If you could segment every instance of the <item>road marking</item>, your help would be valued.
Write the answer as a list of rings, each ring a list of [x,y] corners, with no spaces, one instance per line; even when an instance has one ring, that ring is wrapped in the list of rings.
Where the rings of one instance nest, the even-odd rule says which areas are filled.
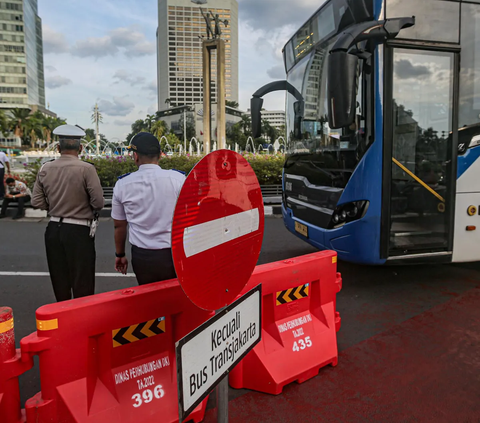
[[[16,272],[0,271],[0,276],[33,276],[42,277],[46,276],[48,277],[50,276],[49,272]],[[127,273],[127,275],[125,275],[118,273],[96,273],[95,276],[98,277],[135,277],[135,274],[131,273]]]

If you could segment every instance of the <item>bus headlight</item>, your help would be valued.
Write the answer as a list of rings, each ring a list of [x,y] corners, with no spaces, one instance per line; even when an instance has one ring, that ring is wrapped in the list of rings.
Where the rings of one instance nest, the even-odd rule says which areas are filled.
[[[369,202],[367,201],[358,201],[354,202],[343,204],[337,207],[332,215],[331,222],[329,227],[334,228],[361,218],[364,216],[368,208]]]

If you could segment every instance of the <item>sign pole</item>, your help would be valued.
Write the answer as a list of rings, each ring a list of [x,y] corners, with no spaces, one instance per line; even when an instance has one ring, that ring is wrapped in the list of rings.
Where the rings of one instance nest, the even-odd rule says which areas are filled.
[[[229,415],[228,410],[228,373],[219,383],[215,389],[216,395],[217,419],[217,423],[228,423],[228,419]],[[224,309],[216,310],[216,314],[220,313]]]
[[[217,414],[217,423],[228,423],[228,375],[221,380],[216,389]]]

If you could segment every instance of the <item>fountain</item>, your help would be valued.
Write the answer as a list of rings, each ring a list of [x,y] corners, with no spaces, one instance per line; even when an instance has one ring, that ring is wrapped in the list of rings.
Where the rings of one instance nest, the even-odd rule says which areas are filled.
[[[285,150],[285,140],[281,135],[280,137],[276,139],[273,146],[275,154],[276,154],[279,152],[284,152]],[[281,141],[283,142],[280,142]]]
[[[249,136],[246,143],[246,150],[247,152],[251,152],[255,153],[256,151],[255,147],[254,142],[251,136]],[[251,142],[252,150],[249,150],[249,142]]]
[[[197,152],[195,153],[198,155],[200,155],[201,154],[200,149],[200,144],[198,140],[194,137],[192,137],[189,143],[189,155],[193,155],[193,144],[191,143],[195,142]]]
[[[160,140],[160,144],[161,144],[163,139],[165,142],[164,153],[165,151],[167,155],[172,155],[173,153],[173,149],[168,142],[167,138],[164,136],[162,136]]]

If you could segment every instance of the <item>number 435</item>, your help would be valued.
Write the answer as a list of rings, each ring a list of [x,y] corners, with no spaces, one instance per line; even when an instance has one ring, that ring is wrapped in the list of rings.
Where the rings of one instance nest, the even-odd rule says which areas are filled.
[[[308,336],[303,339],[299,339],[299,340],[294,342],[293,347],[293,351],[296,352],[303,350],[308,347],[310,347],[312,346],[312,342],[309,336]]]

